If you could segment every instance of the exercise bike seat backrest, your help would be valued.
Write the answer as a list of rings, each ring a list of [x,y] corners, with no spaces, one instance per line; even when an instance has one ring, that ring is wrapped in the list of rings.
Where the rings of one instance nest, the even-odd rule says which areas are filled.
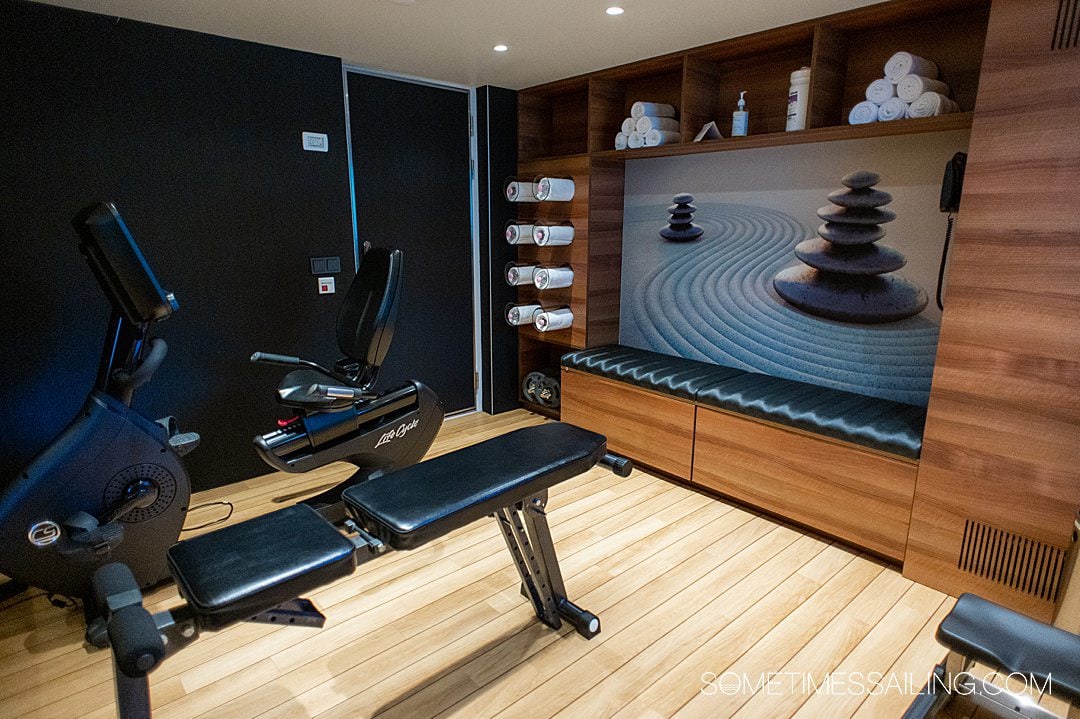
[[[360,266],[351,284],[337,318],[337,339],[340,352],[374,372],[383,363],[393,338],[401,292],[403,258],[402,251],[374,248],[365,253]]]
[[[310,363],[305,367],[289,372],[278,385],[278,397],[281,404],[306,411],[333,411],[351,406],[356,400],[346,392],[333,396],[317,390],[321,387],[343,386],[359,391],[367,391],[374,385],[379,369],[387,354],[393,337],[401,294],[403,259],[401,251],[375,248],[366,252],[338,313],[336,331],[339,349],[344,356],[335,365],[332,374]]]

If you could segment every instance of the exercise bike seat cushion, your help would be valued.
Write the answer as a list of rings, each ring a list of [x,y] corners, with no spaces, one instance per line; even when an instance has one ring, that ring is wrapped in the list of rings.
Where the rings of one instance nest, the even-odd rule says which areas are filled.
[[[936,636],[941,645],[1005,674],[1016,673],[1036,677],[1040,686],[1050,677],[1049,691],[1057,698],[1073,704],[1080,704],[1080,636],[1038,621],[972,594],[963,594],[939,626]]]
[[[365,530],[394,549],[403,550],[415,548],[506,507],[511,506],[595,466],[606,453],[606,439],[601,435],[567,424],[552,422],[518,430],[350,487],[342,493],[347,511]]]
[[[313,369],[305,368],[291,371],[280,382],[277,390],[280,404],[287,406],[310,411],[325,411],[345,408],[352,405],[356,399],[320,396],[311,394],[312,387],[316,385],[333,386],[349,386],[339,379]]]
[[[168,564],[181,594],[200,617],[203,625],[212,629],[251,617],[352,573],[355,568],[354,544],[310,507],[301,503],[178,543],[168,551]]]

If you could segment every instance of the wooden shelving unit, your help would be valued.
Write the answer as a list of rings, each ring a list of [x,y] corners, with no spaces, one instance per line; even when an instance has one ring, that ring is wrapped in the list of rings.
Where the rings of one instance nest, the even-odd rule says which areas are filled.
[[[573,329],[542,334],[529,327],[520,328],[520,375],[542,367],[558,366],[558,355],[570,349],[615,342],[618,338],[624,162],[631,160],[967,129],[971,128],[991,0],[897,0],[702,46],[519,91],[519,176],[574,176],[579,192],[572,203],[523,205],[519,219],[552,219],[573,221],[576,235],[572,246],[555,248],[519,247],[520,260],[573,266],[575,286],[539,297],[544,304],[569,304],[575,315]],[[863,98],[867,83],[882,76],[885,61],[898,49],[935,59],[962,112],[945,116],[852,126],[847,124],[848,112]],[[640,100],[673,104],[681,125],[681,142],[668,146],[615,151],[614,139],[633,102]],[[805,66],[812,68],[806,130],[785,133],[789,74]],[[730,138],[731,116],[740,90],[747,90],[750,121],[748,137]],[[725,139],[694,143],[693,138],[708,121],[716,121]],[[518,293],[522,301],[537,299],[537,292],[527,287]]]

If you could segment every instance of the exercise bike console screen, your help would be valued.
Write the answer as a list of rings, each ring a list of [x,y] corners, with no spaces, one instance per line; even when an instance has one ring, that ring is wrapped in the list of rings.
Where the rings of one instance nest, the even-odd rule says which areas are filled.
[[[167,319],[179,306],[172,294],[164,291],[114,205],[110,203],[97,203],[86,208],[76,215],[72,222],[81,239],[80,250],[87,259],[102,289],[115,309],[134,325]]]

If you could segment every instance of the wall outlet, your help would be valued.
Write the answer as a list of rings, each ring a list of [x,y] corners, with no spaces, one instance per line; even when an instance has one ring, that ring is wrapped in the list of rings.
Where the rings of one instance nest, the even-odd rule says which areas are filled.
[[[307,151],[324,152],[328,152],[328,136],[325,134],[306,132],[302,132],[302,141],[303,149]]]

